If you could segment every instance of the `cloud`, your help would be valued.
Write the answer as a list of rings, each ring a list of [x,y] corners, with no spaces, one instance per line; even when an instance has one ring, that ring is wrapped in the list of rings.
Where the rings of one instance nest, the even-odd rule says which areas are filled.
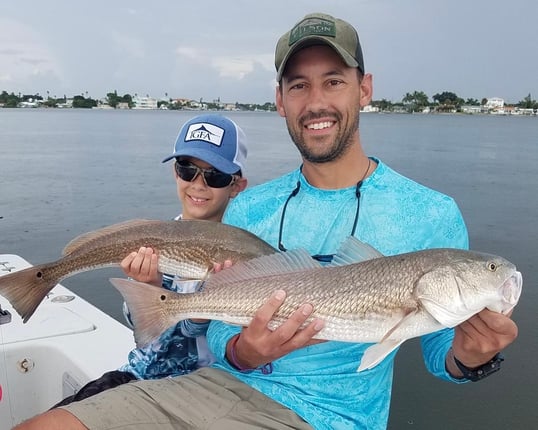
[[[62,78],[62,70],[53,53],[42,41],[39,34],[29,26],[15,20],[0,19],[0,70],[2,70],[0,81],[11,86],[11,90],[32,91],[39,85],[40,78],[49,82],[59,82]]]
[[[144,42],[138,38],[134,37],[115,31],[111,35],[111,40],[113,45],[116,49],[122,55],[127,55],[134,58],[138,59],[142,59],[146,57],[147,50]]]
[[[198,49],[195,48],[190,46],[180,46],[176,48],[176,53],[178,57],[183,57],[192,60],[196,61],[200,57],[198,53]]]
[[[263,56],[260,58],[246,56],[244,57],[236,57],[218,57],[213,60],[212,64],[218,71],[220,77],[227,78],[234,78],[239,80],[243,79],[247,75],[253,72],[256,64],[260,64],[269,71],[271,67],[266,65],[268,61],[270,65],[271,60]]]
[[[260,65],[266,70],[272,70],[273,66],[273,54],[237,55],[238,54],[229,55],[217,55],[205,48],[199,48],[192,46],[180,46],[175,49],[178,64],[179,63],[184,67],[186,62],[193,66],[211,65],[209,66],[216,70],[218,77],[225,78],[230,78],[240,80],[255,70],[256,65]]]

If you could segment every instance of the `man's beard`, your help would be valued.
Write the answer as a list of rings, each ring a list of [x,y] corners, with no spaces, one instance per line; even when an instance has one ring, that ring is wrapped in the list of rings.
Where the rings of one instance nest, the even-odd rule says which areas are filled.
[[[287,118],[286,121],[289,134],[304,160],[313,163],[324,163],[333,161],[342,157],[353,143],[353,137],[358,129],[359,125],[359,112],[349,118],[355,116],[356,120],[354,123],[343,124],[341,115],[337,113],[329,114],[326,112],[312,113],[299,119],[299,132],[292,127]],[[306,144],[303,135],[304,123],[319,118],[330,118],[335,120],[336,124],[339,128],[338,132],[333,142],[322,152],[316,152]]]

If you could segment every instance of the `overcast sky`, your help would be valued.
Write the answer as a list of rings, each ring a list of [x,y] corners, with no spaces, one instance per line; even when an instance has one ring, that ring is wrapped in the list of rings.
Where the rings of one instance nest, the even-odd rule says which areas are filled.
[[[358,28],[365,57],[365,68],[374,75],[374,98],[400,101],[406,92],[423,91],[431,98],[436,92],[451,91],[463,98],[501,97],[510,102],[518,102],[530,93],[533,99],[538,99],[538,0],[317,0],[90,0],[0,0],[0,91],[57,96],[83,94],[99,99],[111,91],[157,97],[188,98],[209,101],[265,103],[274,100],[274,48],[278,38],[306,14],[312,12],[325,12],[347,20]]]

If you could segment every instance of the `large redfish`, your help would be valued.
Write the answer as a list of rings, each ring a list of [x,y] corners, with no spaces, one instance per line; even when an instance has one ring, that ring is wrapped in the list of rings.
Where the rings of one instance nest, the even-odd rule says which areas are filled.
[[[358,371],[373,367],[407,339],[434,332],[446,327],[454,327],[485,308],[504,313],[512,309],[519,300],[522,287],[522,277],[513,264],[501,257],[477,252],[453,249],[433,249],[385,257],[379,256],[357,263],[349,263],[359,259],[355,248],[364,245],[351,237],[344,245],[335,267],[320,267],[306,252],[299,250],[257,258],[212,275],[200,293],[180,294],[124,279],[111,280],[123,296],[129,308],[135,327],[135,339],[142,347],[179,320],[190,318],[203,318],[224,321],[228,323],[247,326],[256,311],[276,289],[286,290],[286,299],[270,323],[271,330],[278,327],[303,303],[313,304],[314,311],[307,323],[314,318],[322,318],[326,325],[317,337],[321,339],[375,344],[365,352]]]
[[[26,323],[43,299],[58,282],[77,273],[109,266],[117,266],[127,255],[143,246],[154,248],[159,254],[158,266],[160,272],[176,275],[191,279],[206,279],[213,268],[214,263],[221,263],[228,259],[235,263],[275,252],[274,248],[256,236],[244,230],[217,222],[196,220],[167,221],[149,220],[133,220],[113,225],[81,235],[73,240],[65,247],[62,258],[54,262],[36,266],[0,277],[0,294],[8,300]]]

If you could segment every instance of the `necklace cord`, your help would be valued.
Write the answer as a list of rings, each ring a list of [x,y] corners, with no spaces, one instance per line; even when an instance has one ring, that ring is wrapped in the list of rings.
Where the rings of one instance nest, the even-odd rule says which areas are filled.
[[[296,187],[292,191],[288,197],[283,207],[280,223],[279,229],[278,248],[279,250],[284,252],[287,251],[282,242],[282,238],[283,226],[285,214],[288,204],[292,197],[296,196],[298,193],[300,189],[300,181],[297,181]]]
[[[354,236],[355,234],[358,222],[360,209],[360,200],[361,194],[360,189],[370,169],[371,164],[371,160],[372,159],[368,158],[368,163],[367,168],[364,173],[363,176],[360,181],[356,184],[356,188],[355,192],[357,200],[357,207],[355,217],[351,234],[351,236]]]
[[[280,221],[278,243],[278,249],[283,252],[287,251],[282,242],[283,229],[285,214],[289,203],[292,197],[294,197],[299,193],[300,189],[300,181],[297,181],[296,187],[292,191],[286,200],[283,207]],[[356,186],[355,193],[357,200],[357,205],[351,236],[354,236],[355,234],[358,223],[360,208],[360,200],[361,194],[360,189],[370,169],[372,159],[368,158],[368,163],[367,168],[364,173],[361,179],[357,182]]]

